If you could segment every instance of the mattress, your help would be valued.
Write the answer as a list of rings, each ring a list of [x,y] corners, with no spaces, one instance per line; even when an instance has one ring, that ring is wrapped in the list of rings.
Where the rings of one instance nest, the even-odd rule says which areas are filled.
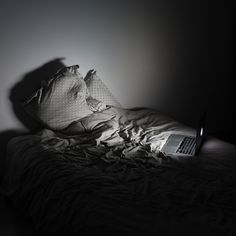
[[[235,235],[236,209],[236,147],[213,137],[207,137],[198,155],[192,158],[181,158],[177,160],[164,155],[159,151],[170,134],[177,133],[193,135],[196,131],[156,111],[149,109],[127,110],[114,110],[110,109],[94,117],[83,121],[84,130],[76,123],[67,130],[67,134],[46,129],[35,134],[16,137],[9,142],[4,183],[5,192],[14,205],[33,223],[35,229],[42,235],[170,235]]]

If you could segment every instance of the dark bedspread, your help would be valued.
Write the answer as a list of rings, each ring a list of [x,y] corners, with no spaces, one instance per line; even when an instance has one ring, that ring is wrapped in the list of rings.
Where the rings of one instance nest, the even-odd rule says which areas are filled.
[[[193,130],[158,113],[150,110],[142,110],[126,114],[126,121],[119,121],[119,130],[111,130],[114,140],[106,143],[108,135],[98,144],[97,139],[100,135],[92,133],[67,135],[48,130],[44,130],[37,134],[18,137],[11,140],[8,146],[8,152],[6,173],[4,181],[6,192],[16,207],[20,208],[25,215],[29,217],[36,229],[43,235],[139,235],[236,235],[236,170],[236,147],[213,138],[208,137],[197,157],[191,159],[175,160],[161,155],[158,150],[163,144],[170,133],[193,133]]]

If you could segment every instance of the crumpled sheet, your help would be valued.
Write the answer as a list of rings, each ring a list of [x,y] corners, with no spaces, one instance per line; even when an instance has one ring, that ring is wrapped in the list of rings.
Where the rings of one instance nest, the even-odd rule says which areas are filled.
[[[73,122],[68,128],[62,131],[66,136],[61,135],[61,137],[66,138],[70,136],[73,140],[70,141],[75,144],[78,143],[95,141],[97,147],[101,144],[111,147],[118,146],[122,144],[133,143],[135,146],[144,147],[149,151],[157,153],[171,133],[180,133],[188,135],[195,135],[195,130],[180,123],[154,110],[148,109],[142,109],[132,110],[115,107],[109,107],[107,109],[84,118],[77,122]]]
[[[162,156],[159,151],[170,133],[191,133],[195,131],[153,110],[146,109],[134,111],[129,110],[120,112],[115,117],[119,123],[116,129],[108,127],[113,139],[103,135],[103,124],[107,123],[106,119],[101,122],[91,119],[100,126],[92,129],[72,135],[57,133],[50,130],[44,130],[34,135],[22,136],[11,140],[8,146],[8,153],[5,180],[4,180],[6,192],[16,206],[20,208],[25,215],[29,217],[38,231],[43,235],[180,235],[235,235],[236,231],[234,225],[236,218],[236,176],[235,172],[236,160],[234,151],[226,158],[217,156],[218,151],[204,154],[192,159],[181,161],[176,161]],[[221,150],[227,149],[228,145],[222,144]]]

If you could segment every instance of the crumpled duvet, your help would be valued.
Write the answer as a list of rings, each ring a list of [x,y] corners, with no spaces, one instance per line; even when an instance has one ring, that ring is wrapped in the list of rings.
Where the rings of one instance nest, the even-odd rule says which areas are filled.
[[[12,200],[33,223],[36,229],[43,235],[175,235],[180,233],[184,235],[211,235],[215,233],[225,233],[228,229],[235,233],[234,223],[236,210],[236,186],[235,182],[236,178],[233,168],[236,164],[233,158],[229,164],[217,161],[201,162],[194,159],[187,162],[179,163],[170,159],[166,159],[159,151],[170,133],[179,133],[192,134],[194,130],[165,116],[158,112],[149,109],[127,110],[112,107],[92,117],[88,117],[80,123],[75,123],[62,132],[55,132],[46,129],[34,135],[23,136],[15,138],[9,142],[5,179],[4,183],[7,194]]]
[[[75,145],[88,137],[96,141],[96,146],[102,144],[108,146],[117,146],[121,144],[133,143],[133,144],[147,148],[152,152],[157,152],[164,143],[169,135],[174,132],[179,133],[194,135],[195,131],[191,128],[184,125],[156,111],[149,109],[142,109],[132,110],[115,107],[108,107],[107,109],[93,114],[78,121],[79,122],[74,122],[68,127],[61,132],[67,135],[62,137],[66,138],[71,135]]]

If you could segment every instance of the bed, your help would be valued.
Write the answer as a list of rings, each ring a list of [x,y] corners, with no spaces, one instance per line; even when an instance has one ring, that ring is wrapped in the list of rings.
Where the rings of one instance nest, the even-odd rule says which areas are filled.
[[[8,143],[6,165],[3,184],[6,195],[11,201],[32,223],[37,232],[41,235],[152,235],[236,235],[236,229],[236,146],[210,136],[206,138],[199,152],[195,157],[174,159],[164,155],[160,150],[171,133],[195,135],[195,130],[155,110],[146,108],[126,109],[110,105],[103,109],[90,114],[79,120],[74,120],[68,125],[59,129],[49,128],[50,124],[38,133],[16,137]]]

